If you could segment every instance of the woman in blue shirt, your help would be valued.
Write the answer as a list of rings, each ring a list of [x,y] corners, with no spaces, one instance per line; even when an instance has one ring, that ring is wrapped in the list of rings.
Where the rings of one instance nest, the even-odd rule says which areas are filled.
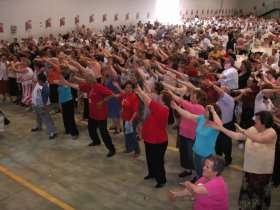
[[[78,138],[79,134],[75,121],[74,112],[74,104],[73,97],[71,92],[71,88],[67,86],[68,87],[62,86],[64,85],[59,85],[58,88],[59,99],[59,103],[61,104],[62,109],[62,113],[63,121],[65,129],[65,134],[71,134],[71,135],[74,141],[75,140]]]
[[[173,109],[174,109],[184,117],[194,121],[198,123],[196,130],[196,137],[195,142],[193,148],[193,160],[196,173],[196,180],[198,180],[202,175],[203,166],[206,158],[212,154],[215,154],[215,148],[216,142],[219,132],[208,125],[212,120],[222,126],[222,122],[220,118],[221,114],[221,111],[218,105],[215,104],[206,106],[206,110],[204,115],[196,115],[189,112],[181,108],[174,102],[172,102],[171,105]]]

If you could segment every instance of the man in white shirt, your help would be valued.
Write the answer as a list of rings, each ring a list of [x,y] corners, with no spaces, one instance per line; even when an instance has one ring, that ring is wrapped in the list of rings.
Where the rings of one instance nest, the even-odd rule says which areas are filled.
[[[239,85],[238,84],[238,70],[233,67],[234,63],[234,60],[230,58],[229,58],[225,60],[224,64],[224,68],[225,70],[221,73],[223,74],[218,74],[220,84],[223,86],[227,86],[228,87],[232,90],[234,89],[238,89]]]

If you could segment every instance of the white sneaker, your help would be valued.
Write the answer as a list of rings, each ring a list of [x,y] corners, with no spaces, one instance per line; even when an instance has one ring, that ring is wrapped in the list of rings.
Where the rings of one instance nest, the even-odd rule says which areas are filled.
[[[244,144],[243,143],[239,143],[238,147],[240,147],[238,148],[243,150],[244,148]]]
[[[191,196],[193,197],[190,197],[190,201],[195,201],[195,197]]]

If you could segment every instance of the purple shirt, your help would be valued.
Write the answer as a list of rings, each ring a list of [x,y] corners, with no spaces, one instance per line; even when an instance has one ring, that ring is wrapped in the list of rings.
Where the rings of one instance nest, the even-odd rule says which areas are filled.
[[[226,93],[225,93],[223,97],[219,97],[219,98],[216,104],[220,107],[222,116],[222,120],[223,124],[225,124],[231,122],[233,118],[234,105],[234,101],[233,97],[232,97]]]

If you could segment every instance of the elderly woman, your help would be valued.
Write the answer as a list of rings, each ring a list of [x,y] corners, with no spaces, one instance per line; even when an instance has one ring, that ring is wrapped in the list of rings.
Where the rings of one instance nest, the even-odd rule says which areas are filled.
[[[164,164],[164,156],[167,148],[168,142],[168,137],[166,128],[168,123],[169,108],[168,107],[171,101],[171,97],[169,93],[165,92],[161,92],[157,99],[157,102],[154,101],[138,86],[136,90],[138,94],[145,104],[149,109],[145,117],[145,121],[143,124],[142,132],[142,136],[144,140],[145,146],[146,156],[148,168],[148,175],[144,178],[145,180],[155,178],[157,183],[154,188],[160,188],[164,186],[166,182],[166,178]]]
[[[131,81],[127,81],[124,85],[124,91],[121,90],[117,82],[114,82],[114,83],[118,89],[123,93],[119,95],[115,95],[120,99],[122,110],[122,114],[121,114],[123,121],[123,125],[125,137],[125,149],[122,153],[129,153],[133,151],[134,151],[134,153],[133,157],[137,158],[140,154],[140,148],[138,140],[136,137],[136,126],[138,115],[138,105],[139,107],[138,99],[135,93],[134,92],[134,86],[132,82]]]
[[[210,155],[215,153],[215,148],[216,142],[219,132],[219,131],[214,129],[209,126],[211,121],[213,121],[222,126],[222,122],[219,116],[221,115],[221,111],[218,105],[215,104],[206,106],[206,110],[203,115],[192,114],[188,111],[181,108],[173,101],[170,106],[177,111],[184,117],[197,123],[196,133],[196,137],[195,142],[193,148],[193,160],[194,166],[196,173],[196,180],[198,180],[202,175],[203,166],[206,159]]]
[[[273,116],[267,111],[262,111],[255,114],[255,125],[248,129],[244,129],[236,124],[237,132],[230,131],[222,126],[212,122],[211,126],[215,129],[219,130],[227,135],[233,139],[238,140],[246,140],[245,149],[243,172],[243,177],[242,184],[239,196],[239,209],[246,210],[269,209],[270,204],[271,200],[271,180],[273,172],[274,161],[275,155],[275,146],[277,138],[277,135],[275,131],[272,127],[273,121]]]
[[[169,191],[169,195],[172,200],[176,199],[178,197],[190,196],[194,196],[195,200],[193,210],[207,210],[211,209],[228,210],[228,193],[227,186],[221,174],[225,166],[225,162],[222,157],[216,155],[212,155],[206,159],[203,169],[203,176],[193,184],[188,181],[179,184],[185,185],[183,186],[187,187],[183,190],[175,192],[176,191]]]

